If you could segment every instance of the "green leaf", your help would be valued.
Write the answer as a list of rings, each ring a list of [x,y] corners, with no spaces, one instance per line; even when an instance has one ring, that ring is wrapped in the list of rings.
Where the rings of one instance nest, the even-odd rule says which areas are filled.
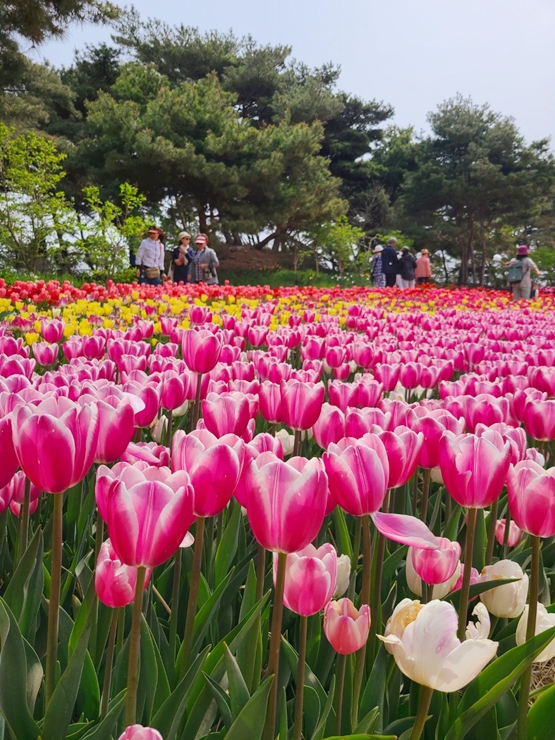
[[[329,691],[323,711],[320,717],[319,722],[314,731],[311,740],[322,740],[325,730],[327,720],[332,708],[335,689],[335,676],[333,676],[330,685]]]
[[[213,697],[218,707],[222,719],[228,730],[232,725],[234,720],[233,719],[228,695],[216,681],[206,674],[203,673],[207,686]]]
[[[126,694],[125,690],[117,695],[112,701],[108,712],[106,716],[102,721],[83,737],[83,740],[111,740],[114,734],[118,720],[122,710]]]
[[[263,681],[259,688],[243,708],[226,735],[226,740],[260,740],[263,731],[269,694],[274,680],[274,676],[270,676]]]
[[[470,585],[469,599],[471,599],[486,591],[520,580],[517,578],[497,579],[474,584]],[[458,608],[460,597],[460,589],[457,590],[446,595],[442,600],[449,601],[457,608]]]
[[[379,710],[377,706],[366,714],[363,718],[359,723],[355,729],[355,734],[360,733],[369,732],[373,727],[379,714]]]
[[[514,648],[503,655],[486,668],[467,688],[458,709],[458,716],[448,732],[445,740],[461,740],[478,721],[498,700],[504,692],[508,690],[535,658],[555,636],[555,626],[536,636],[522,645]]]
[[[44,578],[42,565],[43,559],[43,538],[42,531],[38,529],[18,565],[5,591],[4,600],[14,615],[18,622],[22,636],[33,643],[34,631],[42,597]]]
[[[224,659],[229,687],[228,687],[233,719],[236,719],[242,709],[250,699],[250,694],[243,676],[237,662],[224,642]]]
[[[333,513],[336,529],[336,534],[339,553],[348,555],[351,560],[353,556],[351,540],[346,521],[344,512],[340,507],[336,507]]]
[[[316,691],[309,686],[304,686],[304,706],[303,717],[306,736],[311,737],[314,733],[319,721],[320,717],[321,704]]]
[[[158,667],[153,643],[152,634],[143,614],[141,620],[140,659],[139,682],[137,694],[137,718],[142,717],[143,724],[148,725],[151,718],[158,682]]]
[[[155,715],[151,722],[151,726],[156,729],[161,733],[165,740],[173,740],[177,735],[189,696],[189,692],[200,673],[201,667],[210,648],[206,647],[195,659],[184,677],[162,705]]]
[[[54,691],[46,711],[42,732],[42,736],[51,740],[65,740],[73,712],[79,689],[83,667],[87,653],[87,648],[89,633],[88,627],[81,634],[72,656]]]
[[[193,645],[193,655],[199,650],[201,642],[206,632],[210,626],[212,618],[217,609],[226,588],[232,576],[235,569],[233,567],[216,588],[196,614],[194,622]]]
[[[217,585],[221,582],[228,572],[231,566],[236,554],[238,546],[238,537],[241,515],[241,508],[238,502],[233,502],[233,508],[232,513],[221,539],[220,543],[217,549],[214,563],[215,583]]]
[[[40,733],[39,729],[30,712],[27,701],[29,677],[24,643],[16,619],[3,600],[0,600],[0,708],[13,739],[38,740]]]
[[[541,693],[528,712],[527,736],[528,740],[555,740],[555,683],[552,686]]]
[[[304,685],[310,687],[316,691],[321,706],[325,704],[327,696],[325,691],[320,682],[308,664],[305,663],[305,676]],[[282,635],[282,646],[291,671],[295,676],[297,672],[298,660],[298,653]]]
[[[379,725],[377,729],[382,730],[382,725],[383,707],[388,665],[390,662],[390,656],[382,642],[375,658],[369,678],[367,682],[359,709],[360,714],[364,715],[376,708],[378,709],[379,715],[378,719]]]
[[[330,736],[324,740],[397,740],[397,735],[356,734],[350,734],[352,735],[336,736]]]

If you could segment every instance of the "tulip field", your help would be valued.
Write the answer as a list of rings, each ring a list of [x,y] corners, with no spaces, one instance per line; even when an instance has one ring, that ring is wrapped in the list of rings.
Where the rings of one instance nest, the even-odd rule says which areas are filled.
[[[0,740],[420,740],[551,740],[555,733],[555,294],[513,303],[508,292],[425,287],[412,290],[352,288],[318,289],[218,286],[71,285],[47,282],[5,284],[0,278]]]

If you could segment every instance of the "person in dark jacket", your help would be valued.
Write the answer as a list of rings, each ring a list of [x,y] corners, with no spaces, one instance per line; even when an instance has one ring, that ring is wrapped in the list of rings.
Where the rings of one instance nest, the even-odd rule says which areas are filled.
[[[398,273],[398,254],[396,250],[397,240],[394,238],[390,238],[381,254],[382,272],[384,274],[386,287],[394,287],[396,284],[396,277]]]
[[[188,232],[182,231],[178,236],[178,247],[173,250],[172,258],[173,268],[173,282],[176,283],[182,282],[186,284],[188,280],[189,266],[193,259],[194,252],[190,244],[191,236]]]
[[[415,277],[416,259],[410,252],[409,247],[403,247],[401,256],[398,262],[399,274],[399,285],[400,289],[415,288]]]

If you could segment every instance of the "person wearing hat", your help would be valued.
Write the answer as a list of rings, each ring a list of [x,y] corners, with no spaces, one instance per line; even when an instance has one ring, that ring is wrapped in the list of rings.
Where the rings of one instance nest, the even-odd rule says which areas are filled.
[[[191,239],[191,235],[185,231],[181,231],[178,236],[178,246],[173,250],[172,257],[173,274],[172,279],[174,283],[188,282],[189,267],[193,260],[194,252],[190,245]]]
[[[531,295],[532,283],[531,275],[532,269],[538,275],[540,275],[540,271],[529,256],[530,250],[527,245],[518,245],[516,257],[512,258],[507,265],[509,267],[508,280],[512,288],[514,300],[523,299],[530,299]]]
[[[396,249],[397,239],[393,237],[388,240],[386,247],[382,251],[381,255],[382,271],[385,277],[385,281],[386,287],[394,287],[396,284],[396,280],[398,272],[398,258],[399,256]]]
[[[159,238],[160,229],[154,225],[148,228],[148,237],[141,242],[135,260],[137,268],[137,275],[140,284],[160,285],[163,277],[165,277],[164,252],[164,247]]]
[[[371,277],[374,287],[382,288],[386,286],[385,276],[382,270],[382,254],[384,249],[382,245],[378,244],[373,251],[373,257],[371,263]]]
[[[419,256],[416,260],[415,276],[417,284],[428,283],[432,282],[432,273],[428,249],[422,249]]]
[[[218,284],[218,278],[216,268],[219,267],[219,262],[215,251],[208,246],[208,236],[201,233],[196,237],[195,242],[196,251],[193,256],[193,260],[190,266],[188,278],[188,282],[195,283]]]

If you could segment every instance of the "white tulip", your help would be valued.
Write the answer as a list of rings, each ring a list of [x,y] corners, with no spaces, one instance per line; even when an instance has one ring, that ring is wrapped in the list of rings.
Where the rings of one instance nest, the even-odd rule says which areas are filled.
[[[281,443],[283,451],[283,455],[286,457],[292,454],[294,447],[294,435],[289,434],[286,429],[282,429],[277,432],[275,436]]]
[[[481,573],[481,581],[486,581],[515,578],[520,579],[512,583],[493,588],[480,594],[480,598],[490,613],[501,618],[514,618],[521,615],[526,603],[528,592],[528,576],[524,574],[521,567],[516,562],[509,560],[501,560],[494,564],[484,567]]]
[[[351,558],[347,555],[343,554],[337,558],[337,572],[336,587],[332,598],[340,598],[347,590],[349,586],[351,570]]]
[[[534,635],[537,635],[555,625],[555,614],[548,613],[546,607],[538,601],[537,608],[536,626]],[[517,646],[523,644],[526,640],[526,636],[529,607],[527,604],[518,623],[515,637]],[[535,658],[534,663],[543,663],[555,657],[555,637],[540,654]]]
[[[466,633],[466,639],[462,643],[457,637],[458,619],[456,609],[448,602],[434,600],[425,605],[404,598],[396,608],[386,627],[385,636],[380,638],[393,655],[400,670],[413,681],[433,689],[448,693],[458,691],[474,679],[496,654],[498,644],[484,636],[489,633],[490,626],[487,611],[483,605],[478,604],[472,613],[477,617],[477,624],[469,623]]]
[[[158,444],[165,438],[167,426],[167,417],[163,415],[154,421],[150,428],[151,435],[153,440]]]

